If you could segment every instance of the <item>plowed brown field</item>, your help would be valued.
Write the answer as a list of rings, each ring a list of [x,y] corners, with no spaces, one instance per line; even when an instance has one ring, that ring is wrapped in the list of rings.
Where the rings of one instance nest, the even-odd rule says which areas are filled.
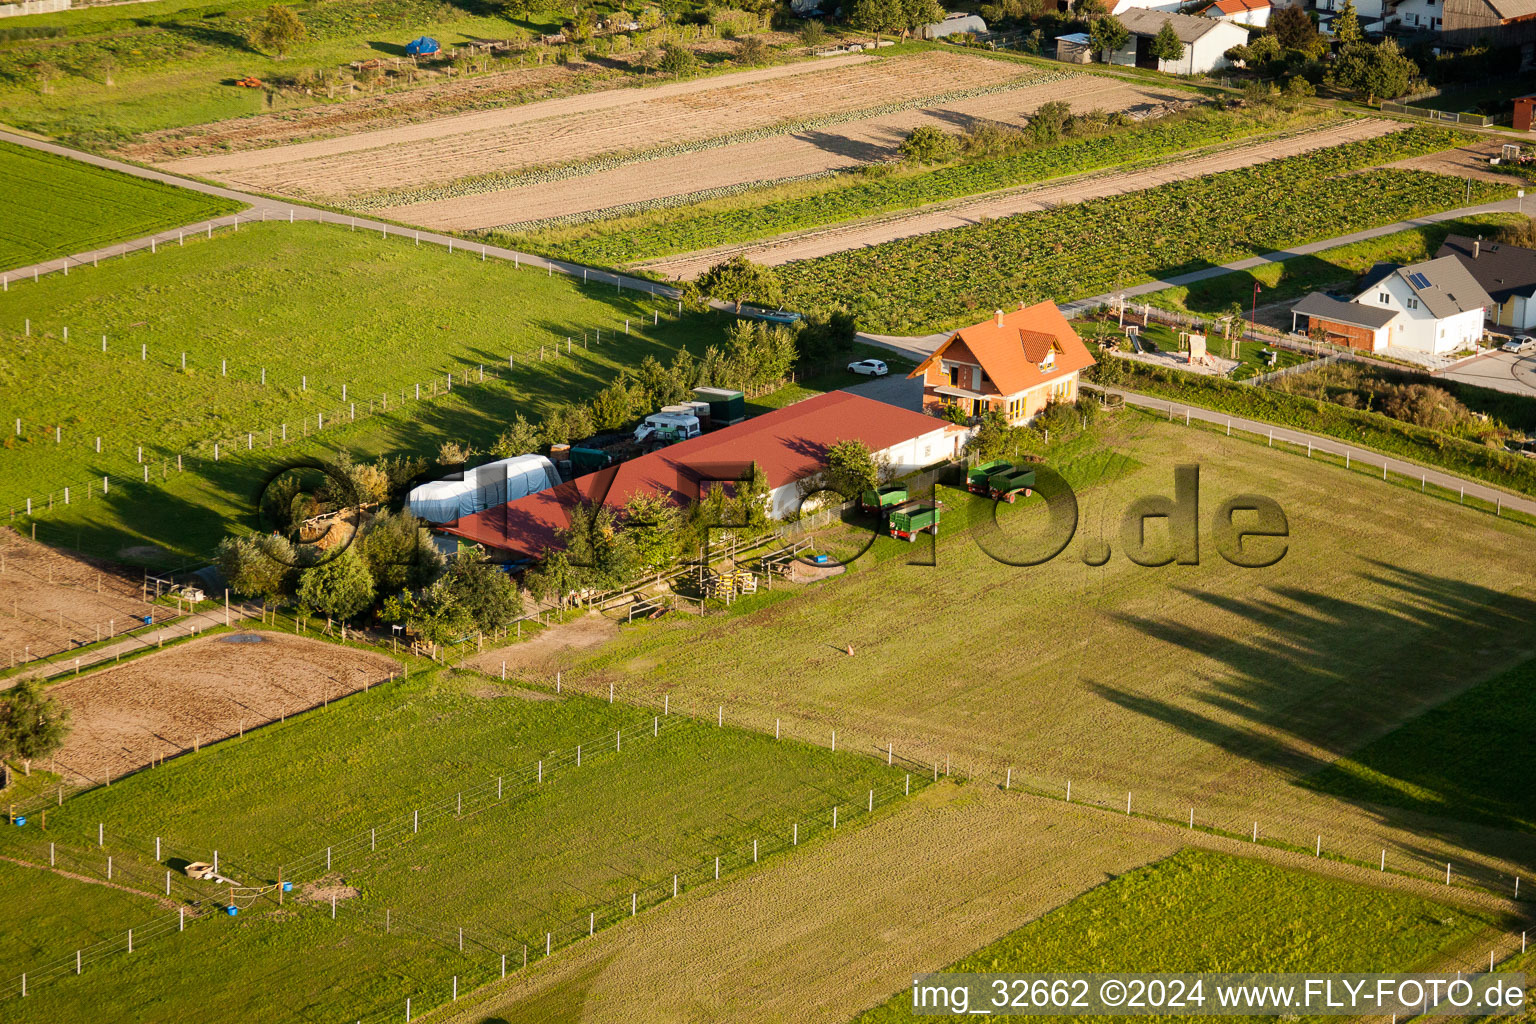
[[[1065,100],[1075,110],[1135,111],[1189,98],[1184,92],[1082,75],[1065,81],[1053,81],[853,122],[817,131],[800,132],[712,150],[705,156],[685,153],[571,178],[482,194],[396,206],[379,211],[383,216],[444,230],[476,229],[600,210],[630,203],[849,168],[892,157],[906,134],[918,125],[932,125],[950,132],[980,120],[1019,125],[1046,101]]]
[[[1038,75],[1021,65],[955,52],[933,51],[892,58],[843,57],[643,90],[619,90],[440,119],[419,124],[279,148],[174,161],[164,166],[177,172],[208,176],[257,190],[338,200],[386,189],[411,188],[478,175],[508,172],[673,144],[689,143],[816,113],[830,115]]]

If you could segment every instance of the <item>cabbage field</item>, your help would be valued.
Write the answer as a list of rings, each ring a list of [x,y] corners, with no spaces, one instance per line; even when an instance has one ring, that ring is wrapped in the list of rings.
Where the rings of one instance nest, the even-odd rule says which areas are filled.
[[[897,241],[790,264],[779,269],[790,308],[808,308],[838,301],[856,312],[866,329],[891,333],[926,333],[975,317],[978,311],[1045,299],[1064,301],[1454,207],[1484,203],[1510,195],[1511,187],[1418,171],[1383,169],[1377,165],[1455,146],[1462,136],[1439,128],[1415,127],[1402,132],[1201,178]]]

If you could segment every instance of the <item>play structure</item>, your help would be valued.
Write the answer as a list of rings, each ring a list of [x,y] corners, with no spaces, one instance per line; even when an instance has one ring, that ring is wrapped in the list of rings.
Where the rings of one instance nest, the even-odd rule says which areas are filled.
[[[1190,332],[1180,332],[1181,347],[1187,350],[1187,361],[1189,365],[1216,366],[1215,361],[1207,351],[1207,339],[1205,334]]]

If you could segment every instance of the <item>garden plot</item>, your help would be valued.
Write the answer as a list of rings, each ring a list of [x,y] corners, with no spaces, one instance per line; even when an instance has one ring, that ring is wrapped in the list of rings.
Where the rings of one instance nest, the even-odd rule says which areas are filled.
[[[764,130],[812,112],[829,119],[886,104],[912,103],[926,97],[1000,86],[1040,75],[1014,63],[946,51],[929,51],[897,57],[789,67],[680,85],[663,90],[625,90],[444,119],[418,125],[271,150],[178,161],[165,165],[178,172],[210,176],[262,191],[324,198],[343,203],[381,192],[398,200],[439,198],[485,190],[484,183],[464,180],[490,175],[510,175],[552,165],[579,164],[606,155],[698,144],[726,134]]]
[[[71,711],[72,732],[56,759],[56,770],[67,782],[98,782],[150,764],[154,759],[176,754],[307,709],[392,677],[400,671],[399,664],[384,656],[284,634],[258,632],[227,634],[191,641],[126,664],[59,682],[48,691]]]
[[[989,121],[1018,126],[1039,106],[1059,99],[1070,103],[1075,112],[1097,110],[1137,112],[1188,98],[1185,94],[1084,75],[1064,81],[1052,81],[862,120],[824,130],[802,131],[713,150],[708,161],[690,153],[636,163],[571,178],[482,194],[389,207],[379,212],[389,218],[446,230],[476,229],[571,216],[670,197],[701,196],[766,182],[823,174],[895,158],[898,145],[915,126],[928,125],[952,132],[973,122]]]
[[[810,230],[756,243],[706,250],[642,264],[645,268],[667,276],[691,279],[721,260],[739,254],[761,264],[774,266],[978,223],[983,220],[1048,209],[1144,190],[1171,182],[1194,179],[1402,130],[1399,123],[1378,119],[1360,119],[1306,133],[1234,147],[1224,151],[1130,172],[1102,172],[1062,184],[1028,186],[981,198],[956,201],[935,208],[915,210],[844,225]]]
[[[126,628],[148,613],[139,579],[105,568],[20,537],[8,528],[0,531],[0,625],[0,666],[20,664],[25,657],[51,654]]]

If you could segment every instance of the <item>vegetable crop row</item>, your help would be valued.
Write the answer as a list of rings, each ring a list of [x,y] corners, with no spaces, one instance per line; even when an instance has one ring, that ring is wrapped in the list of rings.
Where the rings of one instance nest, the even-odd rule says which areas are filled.
[[[789,264],[781,269],[787,302],[802,309],[840,302],[855,312],[867,329],[896,333],[927,333],[1015,302],[1084,297],[1153,278],[1169,276],[1461,205],[1487,202],[1510,194],[1506,186],[1413,170],[1357,169],[1444,148],[1455,135],[1433,128],[1418,128],[1254,166],[1050,210],[1038,211]]]

